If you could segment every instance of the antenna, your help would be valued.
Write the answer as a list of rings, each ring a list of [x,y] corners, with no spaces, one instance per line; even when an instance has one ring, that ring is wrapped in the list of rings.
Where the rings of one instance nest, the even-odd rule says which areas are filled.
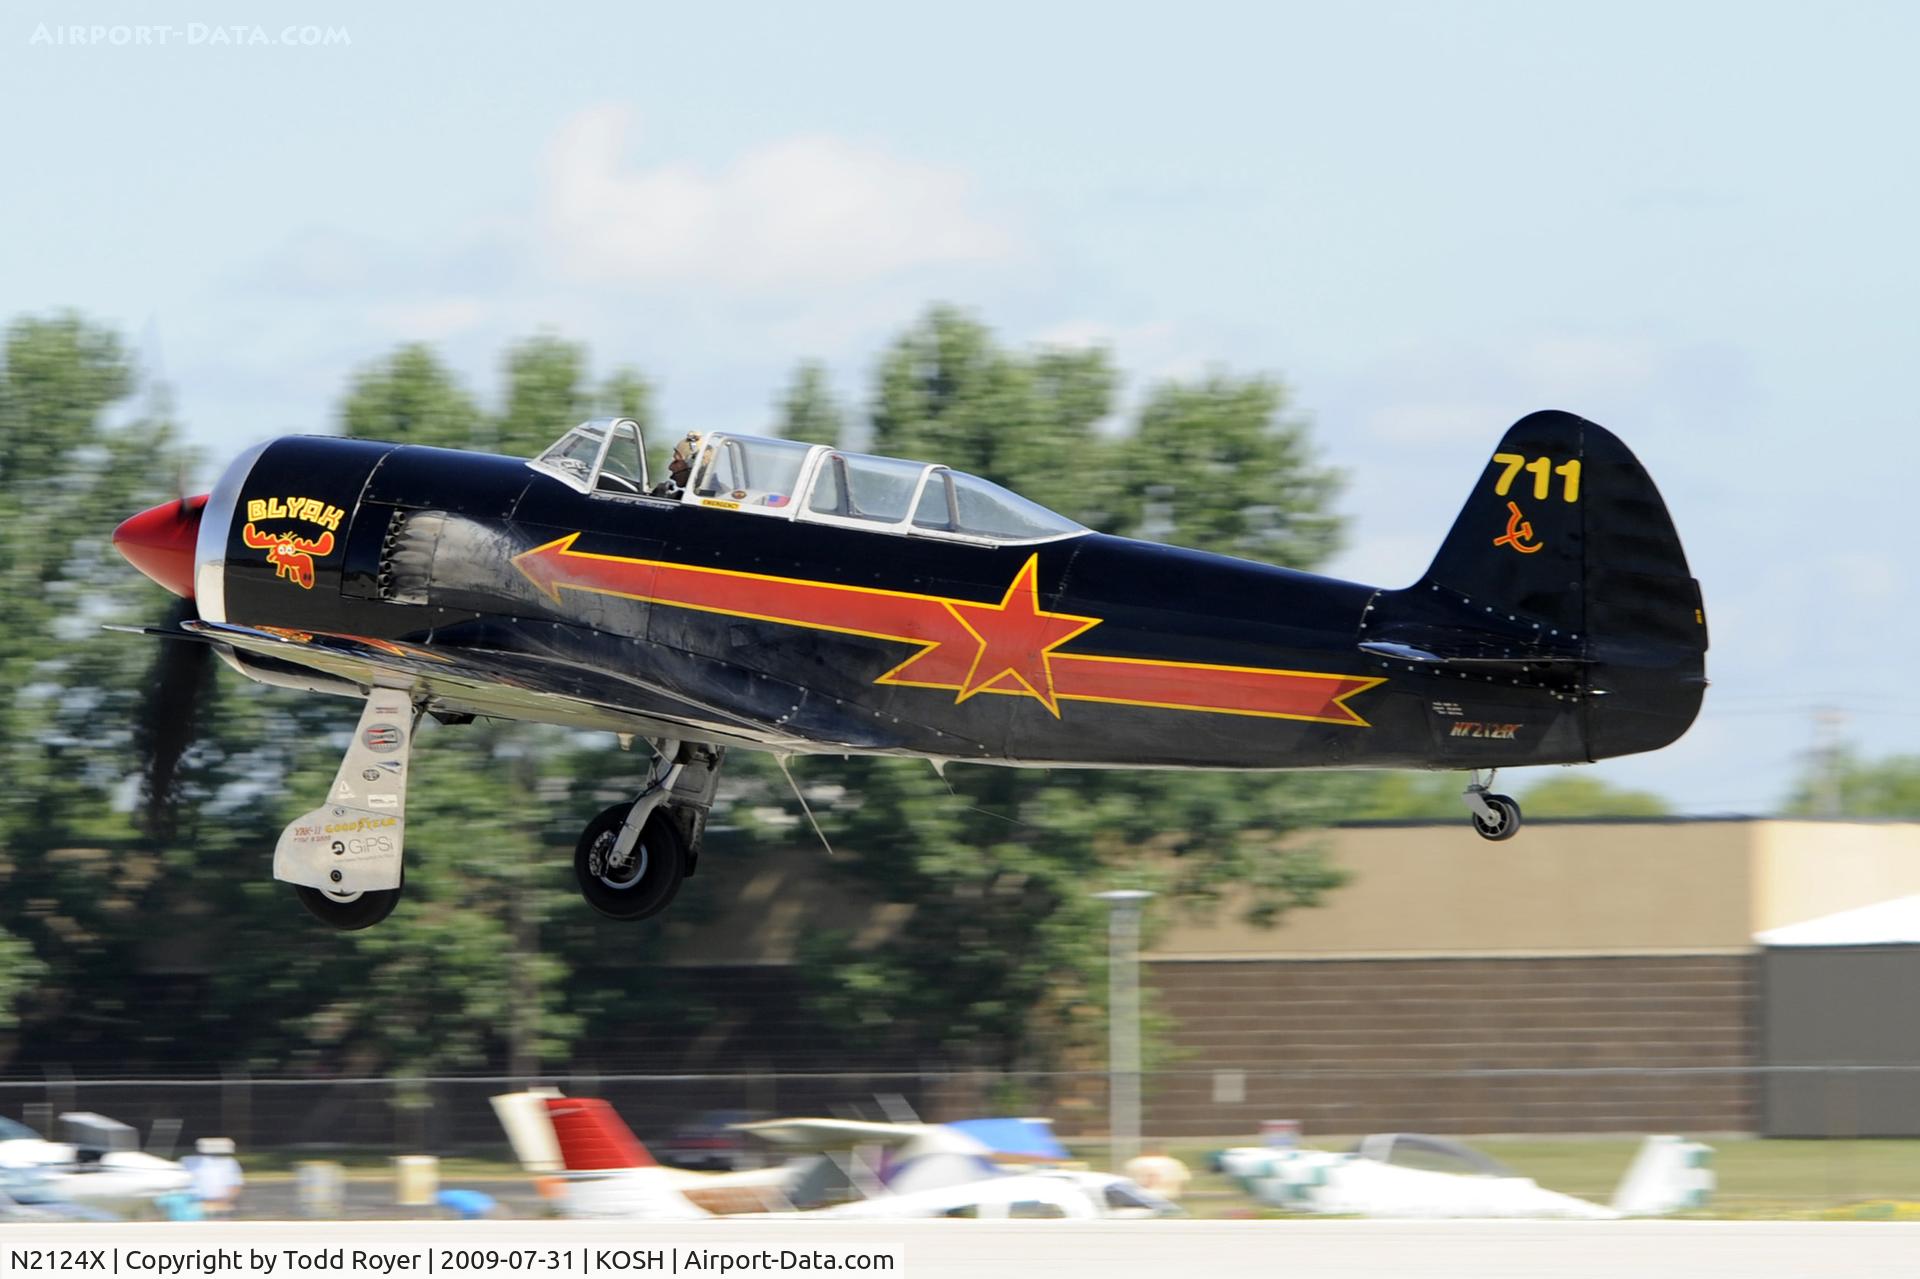
[[[1830,706],[1818,706],[1813,709],[1814,744],[1810,753],[1813,777],[1813,803],[1816,816],[1836,820],[1844,815],[1844,801],[1841,770],[1844,753],[1843,732],[1847,717],[1843,710]]]

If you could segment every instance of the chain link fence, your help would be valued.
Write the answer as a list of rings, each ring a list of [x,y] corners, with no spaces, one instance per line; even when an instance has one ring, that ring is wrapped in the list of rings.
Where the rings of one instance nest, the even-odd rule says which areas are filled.
[[[505,1155],[506,1145],[487,1098],[535,1084],[608,1100],[643,1139],[653,1143],[708,1115],[948,1120],[986,1115],[1046,1115],[1067,1140],[1102,1141],[1108,1128],[1106,1072],[1004,1073],[973,1071],[594,1074],[409,1078],[267,1078],[232,1072],[217,1078],[76,1079],[53,1070],[40,1079],[0,1080],[0,1114],[47,1133],[66,1111],[94,1111],[186,1145],[202,1135],[229,1136],[247,1151]],[[1735,1133],[1834,1138],[1920,1136],[1920,1062],[1912,1065],[1335,1071],[1161,1070],[1145,1075],[1143,1133],[1149,1144],[1186,1145],[1255,1141],[1267,1123],[1296,1124],[1310,1139],[1391,1130],[1475,1134]]]

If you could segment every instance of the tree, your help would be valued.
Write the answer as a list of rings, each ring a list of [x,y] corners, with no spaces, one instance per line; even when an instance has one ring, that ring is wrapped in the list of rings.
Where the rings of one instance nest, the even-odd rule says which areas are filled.
[[[888,1047],[908,1058],[958,1060],[1005,1070],[1057,1062],[1099,1034],[1105,958],[1105,914],[1092,891],[1121,884],[1157,888],[1188,908],[1218,902],[1230,883],[1254,888],[1253,915],[1267,922],[1317,901],[1343,878],[1294,834],[1326,804],[1327,782],[1313,778],[949,767],[944,778],[920,761],[807,763],[804,778],[836,783],[822,817],[846,876],[911,914],[879,942],[816,935],[804,956],[814,1007],[839,1030],[872,1049]],[[1198,386],[1171,385],[1156,392],[1134,438],[1113,439],[1098,428],[1111,412],[1117,379],[1104,350],[1009,352],[976,320],[950,308],[936,308],[892,345],[876,376],[871,427],[875,452],[941,461],[1007,485],[1092,526],[1138,535],[1176,533],[1203,549],[1266,553],[1300,568],[1316,565],[1333,547],[1332,476],[1312,461],[1303,426],[1283,419],[1278,384],[1216,375]],[[1178,486],[1173,528],[1156,530],[1139,464],[1174,438],[1198,461],[1193,475],[1157,460],[1150,473]],[[1256,491],[1277,514],[1247,518],[1219,508]],[[1248,472],[1214,486],[1215,471],[1231,462]]]
[[[344,435],[401,443],[451,447],[473,442],[480,433],[481,415],[474,401],[430,348],[423,344],[406,345],[361,371],[354,380],[339,416]]]
[[[1104,351],[1050,352],[1027,357],[1003,350],[983,325],[955,309],[939,306],[897,340],[881,364],[876,380],[871,426],[872,450],[882,454],[938,461],[1011,488],[1071,516],[1105,527],[1105,496],[1116,459],[1114,448],[1094,430],[1110,411],[1116,378]]]
[[[1536,782],[1521,793],[1520,800],[1524,812],[1528,818],[1641,817],[1664,817],[1670,814],[1670,807],[1662,797],[1651,792],[1614,786],[1590,776],[1568,773]]]
[[[804,361],[799,365],[787,390],[776,405],[780,435],[790,439],[841,447],[843,442],[844,415],[832,392],[825,366],[818,361]]]
[[[1286,566],[1309,567],[1324,563],[1338,548],[1341,521],[1331,507],[1340,485],[1337,473],[1315,463],[1305,423],[1287,412],[1287,396],[1281,384],[1265,378],[1241,379],[1216,371],[1197,383],[1165,383],[1148,396],[1121,470],[1119,524],[1134,531],[1149,527],[1174,543]]]
[[[1920,755],[1892,755],[1876,759],[1864,758],[1852,749],[1842,749],[1817,759],[1795,780],[1785,809],[1791,815],[1825,817],[1920,819]]]
[[[120,519],[169,497],[184,466],[169,423],[152,408],[116,426],[109,412],[137,387],[134,370],[116,335],[68,313],[16,320],[8,326],[0,352],[0,584],[8,606],[0,616],[0,766],[12,783],[0,811],[0,879],[7,908],[0,935],[0,1025],[24,1011],[33,1019],[77,1017],[81,1042],[140,1015],[139,996],[123,978],[135,968],[147,914],[157,909],[186,854],[159,855],[138,838],[125,804],[115,802],[132,773],[133,733],[143,698],[144,654],[136,642],[98,632],[101,621],[161,617],[167,597],[109,553],[107,536]]]

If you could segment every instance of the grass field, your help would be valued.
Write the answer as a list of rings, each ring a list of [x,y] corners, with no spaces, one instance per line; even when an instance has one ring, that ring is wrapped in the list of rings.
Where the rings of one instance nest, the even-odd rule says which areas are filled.
[[[1766,1140],[1725,1136],[1710,1140],[1718,1188],[1705,1211],[1692,1215],[1711,1217],[1920,1216],[1920,1140]],[[1600,1202],[1607,1201],[1639,1146],[1638,1138],[1470,1138],[1470,1144],[1544,1187]],[[1195,1216],[1221,1216],[1243,1210],[1249,1201],[1228,1178],[1206,1173],[1193,1182]],[[1201,1174],[1211,1147],[1175,1146],[1171,1152]],[[1098,1161],[1104,1152],[1088,1149],[1088,1158]],[[1343,1143],[1329,1140],[1326,1148],[1344,1148]]]
[[[1719,1189],[1700,1216],[1754,1218],[1841,1216],[1920,1218],[1920,1140],[1766,1140],[1725,1136],[1710,1141]],[[1635,1138],[1471,1138],[1470,1144],[1547,1188],[1604,1203],[1610,1196],[1640,1143]],[[1226,1142],[1205,1145],[1174,1143],[1169,1150],[1196,1173],[1185,1205],[1198,1217],[1254,1215],[1260,1208],[1227,1177],[1206,1172],[1208,1154]],[[312,1157],[341,1163],[354,1180],[389,1178],[392,1160],[382,1151],[332,1151],[308,1153],[265,1152],[244,1158],[249,1177],[270,1181],[291,1177],[294,1163]],[[497,1154],[443,1158],[441,1181],[522,1180],[526,1175],[502,1151]],[[1073,1153],[1093,1168],[1105,1167],[1105,1146],[1073,1141]],[[1324,1148],[1342,1149],[1347,1143],[1328,1138]]]

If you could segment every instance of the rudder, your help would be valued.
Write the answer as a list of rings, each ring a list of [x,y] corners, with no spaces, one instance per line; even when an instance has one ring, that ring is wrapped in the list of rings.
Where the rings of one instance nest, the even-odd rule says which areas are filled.
[[[1693,721],[1703,694],[1707,631],[1701,597],[1663,499],[1642,465],[1612,432],[1568,412],[1540,411],[1521,419],[1503,436],[1427,572],[1413,588],[1381,594],[1362,643],[1370,651],[1452,668],[1495,669],[1563,690],[1583,704],[1585,758],[1596,759],[1659,748],[1678,738]]]

